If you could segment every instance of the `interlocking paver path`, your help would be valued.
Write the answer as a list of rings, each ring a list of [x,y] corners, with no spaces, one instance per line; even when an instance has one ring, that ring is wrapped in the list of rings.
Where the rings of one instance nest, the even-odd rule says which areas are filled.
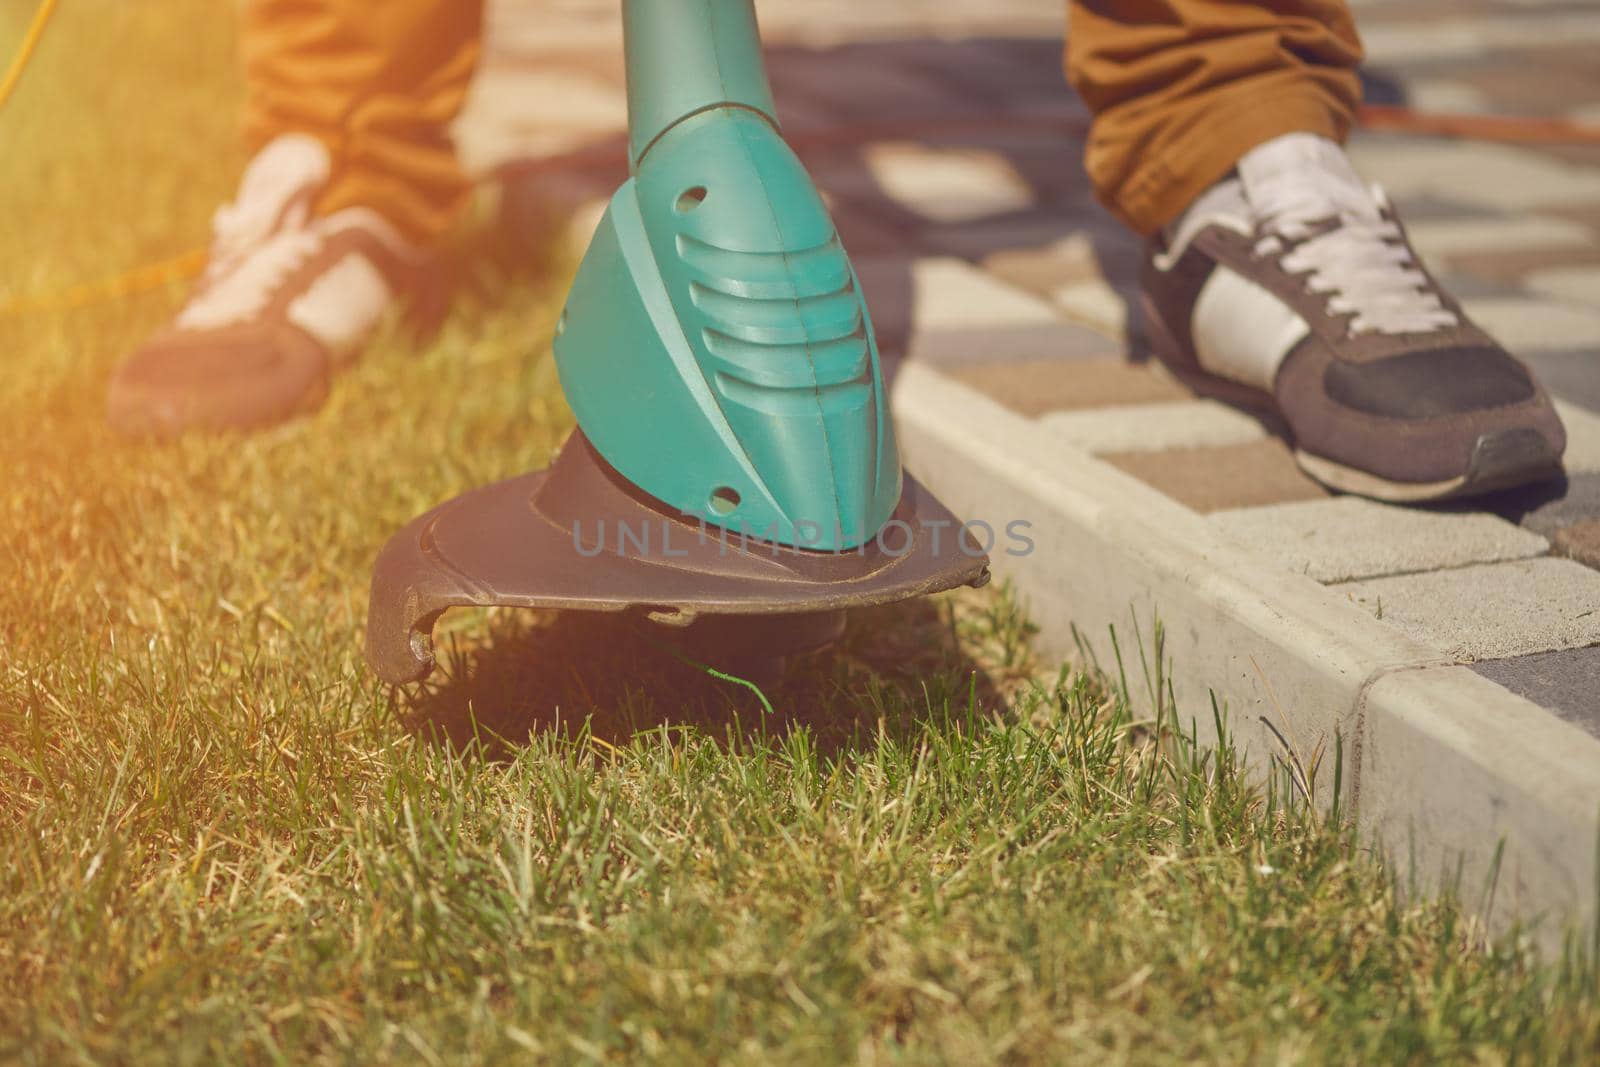
[[[833,200],[842,235],[856,258],[889,360],[916,359],[1040,424],[1065,446],[1094,453],[1198,513],[1267,566],[1301,572],[1478,673],[1600,735],[1600,471],[1600,145],[1499,143],[1363,131],[1352,142],[1357,164],[1390,192],[1423,254],[1476,318],[1532,364],[1557,396],[1571,436],[1568,485],[1505,495],[1472,506],[1414,510],[1331,496],[1299,471],[1272,425],[1186,391],[1146,357],[1131,297],[1139,248],[1092,200],[1079,165],[1085,114],[1060,75],[1061,8],[1057,0],[844,3],[760,4],[781,116],[796,146]],[[615,0],[502,0],[492,8],[490,47],[461,139],[478,169],[505,168],[508,221],[547,195],[572,208],[607,194],[621,175],[624,98]],[[1600,123],[1600,9],[1588,1],[1390,0],[1357,4],[1368,52],[1368,100],[1424,110],[1549,117]]]

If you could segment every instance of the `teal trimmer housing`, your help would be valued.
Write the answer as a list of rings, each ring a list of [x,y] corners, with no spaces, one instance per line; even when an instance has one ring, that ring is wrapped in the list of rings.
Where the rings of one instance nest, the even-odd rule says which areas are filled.
[[[613,197],[574,284],[554,347],[562,384],[583,432],[611,465],[657,500],[722,527],[790,545],[827,550],[850,549],[873,537],[889,518],[901,494],[901,472],[871,320],[854,271],[816,186],[782,136],[760,53],[753,7],[725,0],[637,0],[625,6],[632,176]]]
[[[551,467],[465,494],[419,517],[391,538],[374,566],[367,656],[380,675],[394,683],[418,680],[432,668],[432,622],[450,606],[495,604],[622,613],[675,627],[695,654],[732,665],[816,647],[839,635],[844,610],[987,581],[987,557],[958,521],[901,470],[874,331],[859,282],[818,190],[780,132],[751,0],[623,0],[630,125],[630,177],[612,198],[576,277],[553,340],[560,380],[579,425]]]

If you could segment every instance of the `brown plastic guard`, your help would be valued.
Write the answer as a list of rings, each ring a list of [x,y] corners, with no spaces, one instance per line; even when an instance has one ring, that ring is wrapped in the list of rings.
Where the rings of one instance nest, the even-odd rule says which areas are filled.
[[[395,685],[419,681],[433,668],[432,627],[449,607],[494,605],[601,612],[632,612],[669,626],[732,634],[742,628],[731,617],[746,616],[749,631],[777,657],[825,642],[838,632],[837,615],[845,609],[895,601],[989,581],[988,558],[961,528],[961,523],[908,475],[897,511],[877,539],[854,551],[808,551],[743,537],[671,512],[636,489],[602,459],[579,431],[574,432],[551,467],[466,493],[414,519],[387,542],[374,567],[367,630],[367,659],[381,678]]]

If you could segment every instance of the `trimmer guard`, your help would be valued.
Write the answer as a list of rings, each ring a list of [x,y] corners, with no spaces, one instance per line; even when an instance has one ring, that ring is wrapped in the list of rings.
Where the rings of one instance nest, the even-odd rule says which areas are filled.
[[[466,493],[416,518],[388,541],[375,564],[368,620],[367,658],[387,683],[402,684],[424,679],[433,667],[432,627],[449,607],[491,605],[601,612],[631,612],[667,626],[739,631],[741,617],[764,644],[776,633],[789,652],[826,642],[832,619],[845,609],[896,601],[989,581],[988,559],[955,517],[908,475],[894,515],[872,541],[847,551],[812,551],[742,536],[667,508],[633,486],[605,462],[580,431],[574,431],[552,467]]]

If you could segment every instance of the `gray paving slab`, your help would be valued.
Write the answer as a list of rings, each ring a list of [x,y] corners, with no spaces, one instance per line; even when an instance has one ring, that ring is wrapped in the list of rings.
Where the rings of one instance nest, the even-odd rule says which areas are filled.
[[[1261,422],[1240,410],[1211,399],[1194,399],[1177,402],[1120,406],[1047,414],[1040,419],[1053,436],[1092,453],[1129,452],[1156,452],[1176,448],[1240,444],[1269,436]]]
[[[1582,307],[1567,302],[1526,297],[1464,298],[1463,303],[1474,320],[1505,346],[1519,352],[1543,349],[1577,349],[1600,350],[1600,302],[1593,307]]]
[[[1330,586],[1384,621],[1462,661],[1505,658],[1600,643],[1600,573],[1567,559],[1540,558],[1365,580]]]
[[[880,347],[887,357],[910,356],[918,361],[947,366],[1004,361],[1056,359],[1104,359],[1122,351],[1113,337],[1061,317],[1045,300],[954,257],[857,256],[854,263],[869,302]]]
[[[1486,508],[1534,532],[1548,537],[1563,527],[1585,520],[1600,519],[1600,474],[1580,474],[1569,478],[1563,483],[1534,487],[1499,495],[1483,503]]]
[[[1112,340],[1090,329],[1065,321],[1029,325],[999,326],[976,329],[937,328],[914,332],[902,345],[893,345],[894,337],[880,341],[891,354],[903,354],[920,362],[949,368],[1005,362],[1032,362],[1046,360],[1084,361],[1114,358],[1120,354],[1120,347]]]
[[[1432,192],[1422,192],[1402,197],[1394,195],[1391,190],[1390,195],[1395,208],[1408,227],[1420,222],[1459,220],[1479,220],[1505,218],[1504,214],[1494,209],[1479,204],[1457,200]]]
[[[866,145],[861,153],[865,168],[861,177],[887,196],[923,218],[942,223],[968,222],[1029,210],[1036,202],[1032,189],[1001,152],[972,148],[934,148],[907,141]]]
[[[924,75],[913,67],[895,62],[892,44],[883,46],[875,56],[836,50],[819,50],[801,60],[770,64],[770,78],[781,111],[784,101],[804,102],[847,122],[893,122],[897,120],[947,118],[955,116],[980,117],[985,106],[938,79]]]
[[[1548,551],[1548,540],[1496,516],[1477,512],[1443,512],[1393,506],[1355,497],[1337,497],[1218,512],[1211,516],[1212,523],[1244,546],[1293,570],[1326,583],[1332,583],[1535,557]]]
[[[855,257],[853,262],[879,330],[893,330],[903,322],[919,330],[946,329],[974,329],[998,326],[1036,325],[1061,319],[1046,301],[986,273],[959,258],[944,256],[919,258],[899,257]]]
[[[1019,104],[1026,105],[1063,107],[1082,112],[1084,107],[1069,88],[1064,77],[1061,42],[1050,35],[1034,37],[905,40],[896,42],[898,59],[925,75],[943,78],[1009,113]]]
[[[1382,184],[1389,193],[1398,198],[1429,194],[1507,212],[1518,212],[1555,204],[1585,203],[1600,200],[1600,170],[1560,161],[1528,148],[1482,142],[1366,136],[1352,141],[1351,155],[1364,177]]]
[[[1488,56],[1510,49],[1534,49],[1600,40],[1600,20],[1590,11],[1531,11],[1514,9],[1486,14],[1474,14],[1449,19],[1443,26],[1437,17],[1378,22],[1363,26],[1362,39],[1369,62],[1407,64],[1430,59],[1464,59]]]
[[[1600,303],[1600,267],[1573,266],[1549,268],[1533,272],[1526,280],[1527,287],[1538,294],[1565,300],[1590,303]],[[1590,241],[1592,246],[1594,236],[1591,232]]]
[[[1120,264],[1137,264],[1139,242],[1113,220],[1086,208],[1046,205],[1029,214],[975,224],[944,226],[928,230],[926,239],[935,246],[968,259],[979,260],[998,255],[1060,258],[1067,270],[1091,255],[1097,262],[1112,257]],[[1052,284],[1078,279],[1081,270]]]
[[[1580,474],[1600,472],[1600,415],[1586,407],[1566,401],[1558,395],[1555,400],[1557,411],[1563,422],[1567,436],[1567,445],[1563,459],[1564,467],[1569,474]]]
[[[1537,654],[1509,659],[1483,661],[1473,665],[1472,669],[1600,738],[1600,645],[1584,648]]]
[[[1425,260],[1443,289],[1460,301],[1501,300],[1519,300],[1526,297],[1526,292],[1521,287],[1493,279],[1472,271],[1451,268],[1448,261]]]
[[[1103,279],[1091,279],[1067,284],[1051,292],[1051,300],[1066,318],[1109,334],[1131,347],[1139,343],[1139,320],[1134,310],[1137,306],[1138,291],[1130,285]]]
[[[1406,229],[1414,245],[1425,258],[1447,261],[1452,255],[1505,248],[1539,248],[1585,246],[1593,244],[1593,235],[1588,228],[1570,220],[1531,214],[1520,214],[1481,218],[1458,218],[1431,220],[1406,218]]]
[[[1590,348],[1519,353],[1532,367],[1545,387],[1555,395],[1600,413],[1600,346]]]

